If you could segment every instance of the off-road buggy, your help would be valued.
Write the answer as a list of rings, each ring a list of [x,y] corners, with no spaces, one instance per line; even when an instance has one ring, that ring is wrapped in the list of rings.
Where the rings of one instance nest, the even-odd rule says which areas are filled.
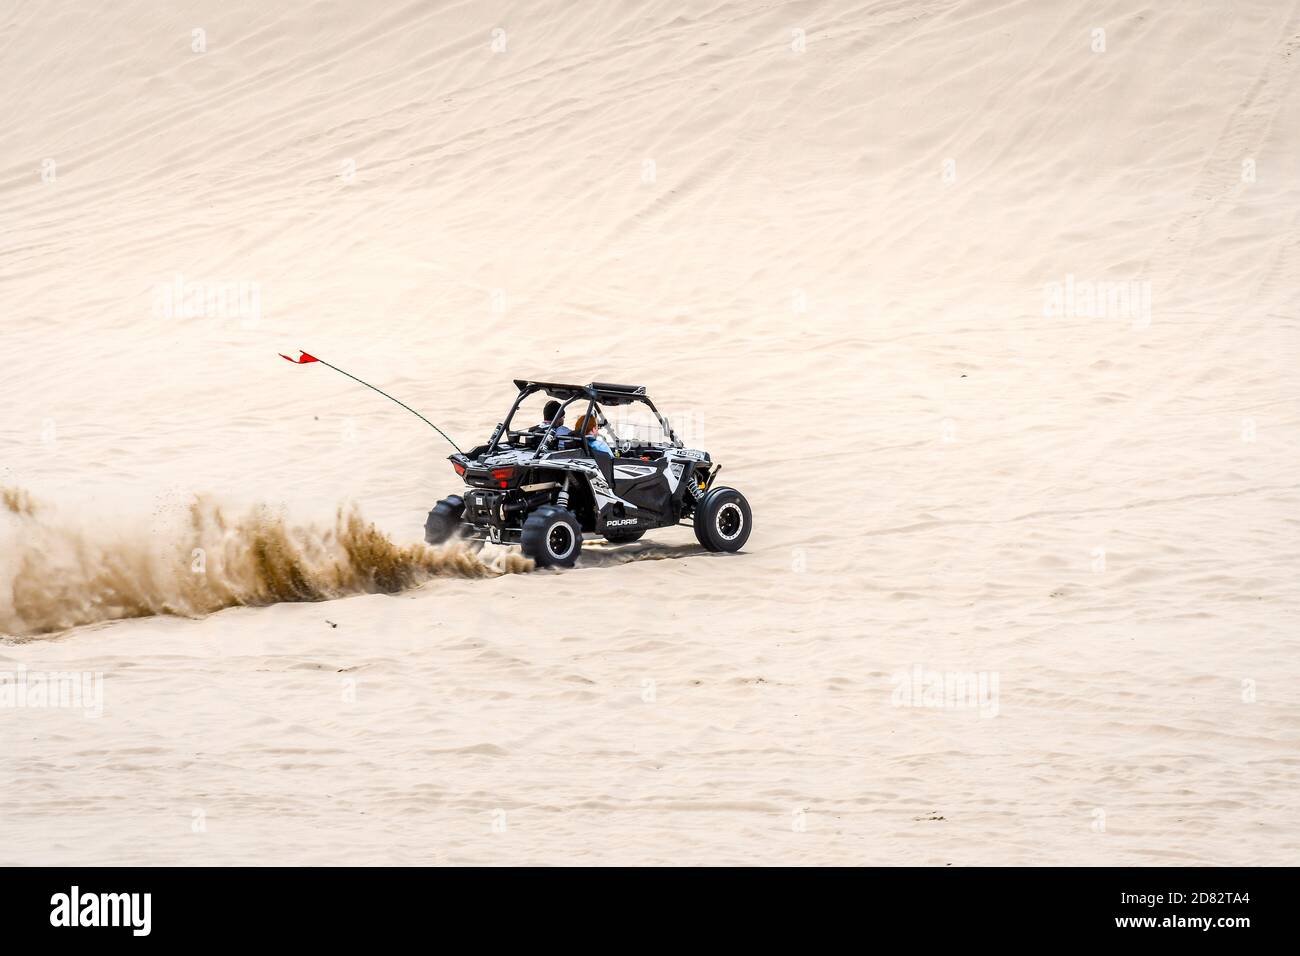
[[[459,534],[491,542],[520,544],[525,555],[544,567],[573,567],[585,538],[602,537],[612,543],[636,542],[646,531],[690,522],[701,545],[711,552],[736,552],[744,545],[751,531],[751,510],[742,493],[714,482],[720,469],[705,451],[686,448],[647,396],[645,387],[599,383],[580,385],[514,380],[519,392],[510,410],[486,443],[448,458],[467,486],[464,494],[445,497],[430,511],[425,527],[426,542],[437,545]],[[656,435],[616,433],[604,410],[640,404],[646,407],[662,431]],[[516,427],[514,421],[523,401],[541,391],[562,405],[548,421]],[[596,418],[609,454],[559,424],[571,409]]]

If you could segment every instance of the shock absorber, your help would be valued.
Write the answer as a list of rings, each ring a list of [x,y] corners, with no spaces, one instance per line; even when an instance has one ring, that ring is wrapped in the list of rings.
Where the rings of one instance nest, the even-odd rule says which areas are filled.
[[[701,502],[707,489],[713,485],[713,480],[721,469],[721,465],[716,465],[708,471],[702,481],[697,476],[698,472],[692,472],[688,483],[687,490],[697,505]]]
[[[700,503],[704,496],[704,491],[698,478],[697,474],[693,471],[690,476],[687,485],[687,490],[696,504]]]
[[[571,474],[566,471],[563,486],[557,496],[556,503],[558,507],[567,509],[569,497],[569,487]]]

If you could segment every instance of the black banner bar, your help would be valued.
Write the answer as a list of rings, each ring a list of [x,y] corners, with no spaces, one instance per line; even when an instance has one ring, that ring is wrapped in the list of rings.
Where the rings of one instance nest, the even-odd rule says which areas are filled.
[[[637,938],[671,938],[689,924],[742,939],[763,939],[771,929],[847,933],[860,940],[904,935],[920,944],[1019,941],[1029,942],[1130,941],[1141,944],[1232,946],[1292,937],[1293,869],[935,869],[679,870],[299,869],[194,869],[36,868],[6,870],[0,878],[0,921],[8,941],[100,943],[276,941],[338,945],[429,932],[487,930],[485,940],[495,943],[500,929],[530,929],[543,937],[617,921]]]

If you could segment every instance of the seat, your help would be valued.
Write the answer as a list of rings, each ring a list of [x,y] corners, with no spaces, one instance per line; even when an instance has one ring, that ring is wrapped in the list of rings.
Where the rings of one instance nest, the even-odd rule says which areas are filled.
[[[613,472],[613,457],[612,455],[593,448],[588,445],[585,449],[587,453],[597,464],[606,481],[612,489],[614,483]]]

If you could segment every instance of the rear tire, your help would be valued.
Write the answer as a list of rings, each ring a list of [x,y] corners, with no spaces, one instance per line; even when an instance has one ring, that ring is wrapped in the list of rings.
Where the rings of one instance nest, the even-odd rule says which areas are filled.
[[[525,556],[532,559],[538,567],[573,567],[581,551],[582,545],[582,533],[580,524],[572,513],[560,507],[547,505],[539,508],[525,520],[521,535],[520,543]]]
[[[708,491],[696,508],[694,518],[694,529],[698,541],[707,550],[713,552],[735,552],[741,549],[749,537],[752,526],[751,509],[745,497],[733,488],[719,487]]]
[[[461,531],[464,503],[460,496],[449,496],[438,502],[428,515],[425,526],[425,541],[432,545],[442,544]]]

